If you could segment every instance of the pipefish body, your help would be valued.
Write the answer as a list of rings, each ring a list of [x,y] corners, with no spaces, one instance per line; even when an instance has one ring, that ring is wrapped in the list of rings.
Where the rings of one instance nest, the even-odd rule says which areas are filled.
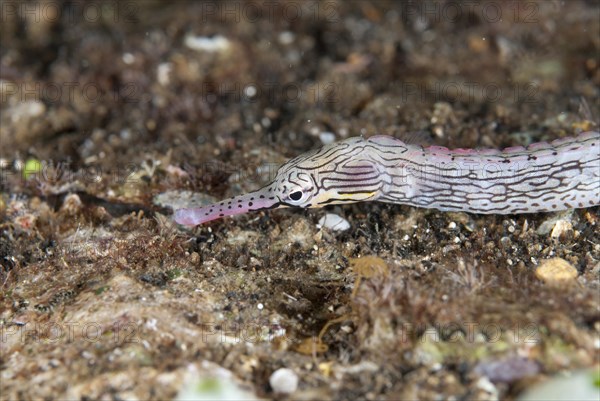
[[[486,214],[509,214],[546,212],[600,205],[600,132],[586,132],[579,136],[501,150],[449,149],[437,146],[424,147],[405,143],[391,136],[354,137],[308,152],[288,161],[279,168],[273,181],[259,190],[203,207],[177,210],[174,216],[176,223],[193,226],[223,217],[259,210],[292,207],[314,208],[332,204],[341,204],[365,201],[377,201],[450,211]]]

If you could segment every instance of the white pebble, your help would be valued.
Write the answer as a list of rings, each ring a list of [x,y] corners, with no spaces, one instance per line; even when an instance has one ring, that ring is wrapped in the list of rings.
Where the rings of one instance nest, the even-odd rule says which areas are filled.
[[[213,37],[203,37],[199,36],[187,35],[185,38],[185,46],[191,49],[199,51],[214,52],[219,52],[227,50],[230,47],[231,43],[228,39],[220,35],[217,35]]]
[[[130,65],[134,63],[135,61],[135,57],[133,54],[129,53],[125,53],[122,55],[122,59],[125,64]]]
[[[335,142],[336,138],[335,139],[335,134],[331,132],[321,132],[319,135],[319,137],[321,141],[324,145],[327,145],[332,143]]]
[[[261,310],[265,307],[264,306],[262,303],[258,303],[260,304],[257,304],[257,308],[260,310]]]
[[[488,393],[492,394],[496,394],[499,392],[498,391],[495,385],[486,377],[482,377],[475,383],[476,387]]]
[[[330,229],[334,231],[344,231],[349,229],[350,225],[348,221],[341,217],[335,214],[328,213],[320,219],[317,225],[317,228],[322,228],[322,227]]]
[[[287,31],[283,31],[285,32],[281,32],[278,36],[278,41],[283,45],[288,45],[293,43],[295,39],[295,35],[293,32]]]
[[[13,122],[18,122],[23,118],[28,119],[38,117],[44,114],[46,110],[46,106],[41,102],[37,100],[31,100],[19,103],[11,108],[9,110],[6,114],[10,116]]]
[[[289,394],[295,392],[298,386],[299,378],[293,370],[286,368],[280,368],[272,373],[269,379],[269,382],[274,392],[278,393]]]
[[[257,93],[257,88],[253,85],[249,85],[244,88],[244,95],[249,98],[253,98]]]
[[[157,70],[157,79],[160,85],[165,86],[169,84],[170,82],[170,77],[173,67],[172,63],[166,62],[158,65]]]
[[[560,221],[557,221],[554,227],[551,232],[551,237],[554,238],[558,238],[562,235],[573,229],[572,223],[568,221],[562,220],[558,220]]]

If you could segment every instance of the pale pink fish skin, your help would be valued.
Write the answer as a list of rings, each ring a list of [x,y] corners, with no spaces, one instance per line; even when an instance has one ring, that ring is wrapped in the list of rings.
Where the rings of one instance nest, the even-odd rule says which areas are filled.
[[[355,137],[308,152],[289,161],[280,167],[273,182],[257,191],[200,208],[180,209],[175,212],[175,221],[180,224],[193,226],[224,217],[245,213],[251,211],[295,206],[309,208],[371,200],[451,211],[486,214],[534,213],[596,206],[600,204],[600,132],[587,132],[578,136],[501,150],[489,149],[450,149],[438,146],[425,147],[408,144],[389,136],[375,136],[367,139]]]

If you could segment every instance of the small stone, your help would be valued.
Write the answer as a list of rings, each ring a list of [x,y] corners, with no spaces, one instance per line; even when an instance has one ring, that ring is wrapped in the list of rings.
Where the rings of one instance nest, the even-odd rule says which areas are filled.
[[[551,237],[554,238],[558,238],[562,235],[573,229],[572,223],[569,221],[564,220],[561,220],[557,221],[553,228],[551,232]]]
[[[206,37],[189,35],[184,38],[185,46],[191,49],[199,51],[212,52],[222,52],[227,50],[231,47],[231,42],[223,36],[219,35],[212,37]]]
[[[488,393],[493,394],[497,394],[498,392],[497,388],[496,387],[487,377],[484,376],[479,378],[479,380],[475,383],[476,387]]]
[[[127,52],[122,55],[122,60],[125,64],[130,65],[132,65],[135,61],[135,56],[132,54]]]
[[[258,399],[253,387],[249,385],[244,385],[236,379],[234,373],[208,361],[204,361],[200,364],[194,364],[188,365],[184,381],[175,399],[179,401],[222,400],[254,400]]]
[[[598,383],[600,379],[598,375],[597,370],[592,368],[588,370],[582,370],[568,373],[567,375],[558,375],[534,386],[528,389],[516,399],[519,401],[550,400],[560,401],[565,400],[598,400],[599,387]]]
[[[285,45],[289,45],[293,43],[295,39],[295,35],[293,32],[289,31],[283,31],[285,32],[281,32],[278,36],[278,40],[280,44]]]
[[[272,373],[269,379],[269,382],[272,388],[275,393],[291,394],[291,393],[295,392],[298,386],[299,378],[293,370],[286,368],[280,368]]]
[[[324,145],[327,145],[332,143],[335,142],[336,138],[334,133],[330,132],[321,132],[319,135],[319,137],[321,141]]]
[[[549,284],[556,284],[565,283],[574,280],[578,275],[578,270],[562,258],[552,258],[542,262],[535,272],[537,278]]]
[[[335,214],[328,213],[320,219],[317,225],[317,228],[322,228],[322,227],[330,229],[334,231],[344,231],[349,229],[350,225],[348,221],[341,217]]]
[[[158,65],[157,72],[157,81],[158,81],[160,85],[165,86],[169,85],[170,81],[171,74],[173,69],[173,64],[171,63],[166,62]]]
[[[536,231],[537,234],[542,235],[546,235],[552,232],[560,220],[562,221],[561,225],[570,222],[572,219],[573,213],[572,209],[564,212],[553,215],[540,224]]]
[[[539,373],[540,369],[538,363],[530,359],[518,356],[513,356],[498,360],[488,360],[479,362],[475,367],[474,372],[489,379],[493,383],[510,383],[521,379],[525,377],[533,376]]]
[[[40,117],[46,112],[46,106],[40,101],[36,100],[32,100],[23,102],[11,108],[9,113],[6,114],[10,115],[13,122],[17,122],[23,119],[29,119],[33,118]]]

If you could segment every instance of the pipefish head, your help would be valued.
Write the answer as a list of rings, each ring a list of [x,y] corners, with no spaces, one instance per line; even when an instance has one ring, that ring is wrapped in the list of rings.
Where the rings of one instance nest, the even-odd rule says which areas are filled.
[[[383,174],[381,168],[370,156],[369,150],[365,151],[365,141],[360,137],[350,139],[327,146],[300,156],[287,162],[279,169],[271,187],[283,205],[308,208],[319,207],[329,204],[336,204],[349,203],[376,199],[380,192]]]
[[[358,145],[365,142],[360,137],[351,139],[327,146],[301,155],[289,161],[280,167],[271,183],[256,191],[221,201],[211,205],[190,209],[180,209],[175,212],[175,222],[186,225],[196,225],[222,217],[240,214],[251,211],[289,207],[321,207],[327,204],[349,203],[372,199],[377,192],[370,181],[374,173],[373,165],[363,159],[357,158],[362,148]]]

